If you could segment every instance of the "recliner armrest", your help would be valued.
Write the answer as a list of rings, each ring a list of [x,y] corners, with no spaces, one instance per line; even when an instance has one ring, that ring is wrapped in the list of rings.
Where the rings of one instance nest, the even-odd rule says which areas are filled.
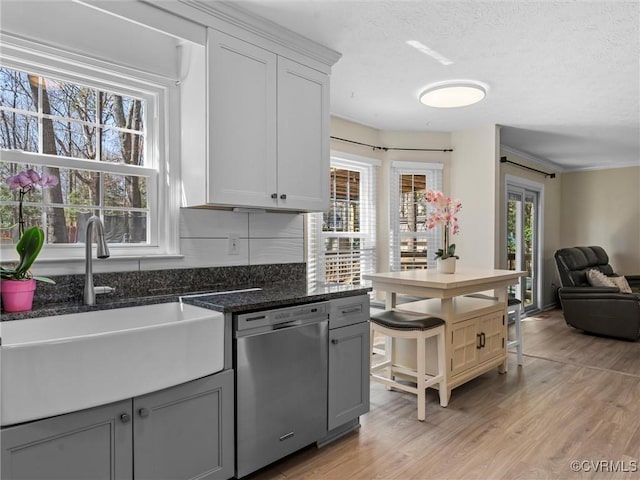
[[[566,300],[583,299],[616,300],[640,302],[640,294],[630,293],[621,293],[617,287],[561,287],[559,291],[560,298]]]

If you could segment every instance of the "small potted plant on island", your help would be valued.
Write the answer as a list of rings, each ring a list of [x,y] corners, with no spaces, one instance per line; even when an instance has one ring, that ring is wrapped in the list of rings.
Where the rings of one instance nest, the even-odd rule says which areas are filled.
[[[459,228],[457,215],[462,207],[462,202],[458,199],[453,200],[437,190],[428,190],[425,195],[426,202],[433,205],[433,209],[430,211],[426,220],[426,225],[428,229],[432,229],[438,226],[443,226],[443,248],[438,249],[435,254],[437,271],[441,273],[455,273],[456,265],[456,260],[460,258],[455,254],[456,244],[450,244],[450,235],[455,235],[459,232]]]
[[[33,170],[29,169],[7,179],[10,190],[18,190],[19,196],[19,240],[15,247],[19,257],[18,262],[12,267],[0,266],[0,288],[2,299],[2,307],[5,312],[19,312],[31,310],[36,286],[36,280],[54,284],[53,280],[45,277],[33,276],[29,270],[40,252],[44,243],[44,231],[39,227],[34,226],[24,231],[23,202],[24,196],[37,186],[44,188],[56,185],[58,181],[57,177],[50,176],[45,173],[41,176]]]

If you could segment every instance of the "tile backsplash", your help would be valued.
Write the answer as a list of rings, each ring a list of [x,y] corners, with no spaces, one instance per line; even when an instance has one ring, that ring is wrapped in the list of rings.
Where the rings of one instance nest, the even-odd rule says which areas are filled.
[[[180,246],[180,253],[172,257],[121,257],[113,256],[107,260],[93,260],[93,269],[96,273],[178,269],[212,267],[246,266],[304,262],[304,218],[303,214],[285,213],[244,213],[220,210],[182,208],[180,212],[180,224],[179,228]],[[52,262],[42,261],[36,262],[33,269],[34,274],[43,276],[84,274],[84,257],[70,260]],[[237,253],[229,253],[229,236],[237,237]]]

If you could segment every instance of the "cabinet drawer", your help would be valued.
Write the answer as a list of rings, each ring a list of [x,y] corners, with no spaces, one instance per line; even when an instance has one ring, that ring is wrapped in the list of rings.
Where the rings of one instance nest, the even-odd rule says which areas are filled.
[[[333,329],[368,321],[370,316],[369,305],[369,295],[360,295],[356,296],[335,299],[331,301],[329,320],[329,328]]]

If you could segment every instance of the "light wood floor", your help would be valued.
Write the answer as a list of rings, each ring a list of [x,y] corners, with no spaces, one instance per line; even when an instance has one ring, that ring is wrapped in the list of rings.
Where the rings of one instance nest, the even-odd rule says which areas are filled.
[[[640,478],[640,342],[631,342],[588,336],[565,325],[561,312],[557,310],[523,321],[525,366],[517,368],[514,353],[509,353],[509,373],[502,375],[490,372],[454,390],[448,408],[440,408],[434,391],[429,391],[426,422],[417,422],[414,395],[387,390],[380,384],[371,385],[371,411],[361,418],[362,428],[323,448],[309,447],[252,475],[251,480],[279,479],[510,479]],[[570,468],[573,461],[581,462],[582,471],[576,473]]]

